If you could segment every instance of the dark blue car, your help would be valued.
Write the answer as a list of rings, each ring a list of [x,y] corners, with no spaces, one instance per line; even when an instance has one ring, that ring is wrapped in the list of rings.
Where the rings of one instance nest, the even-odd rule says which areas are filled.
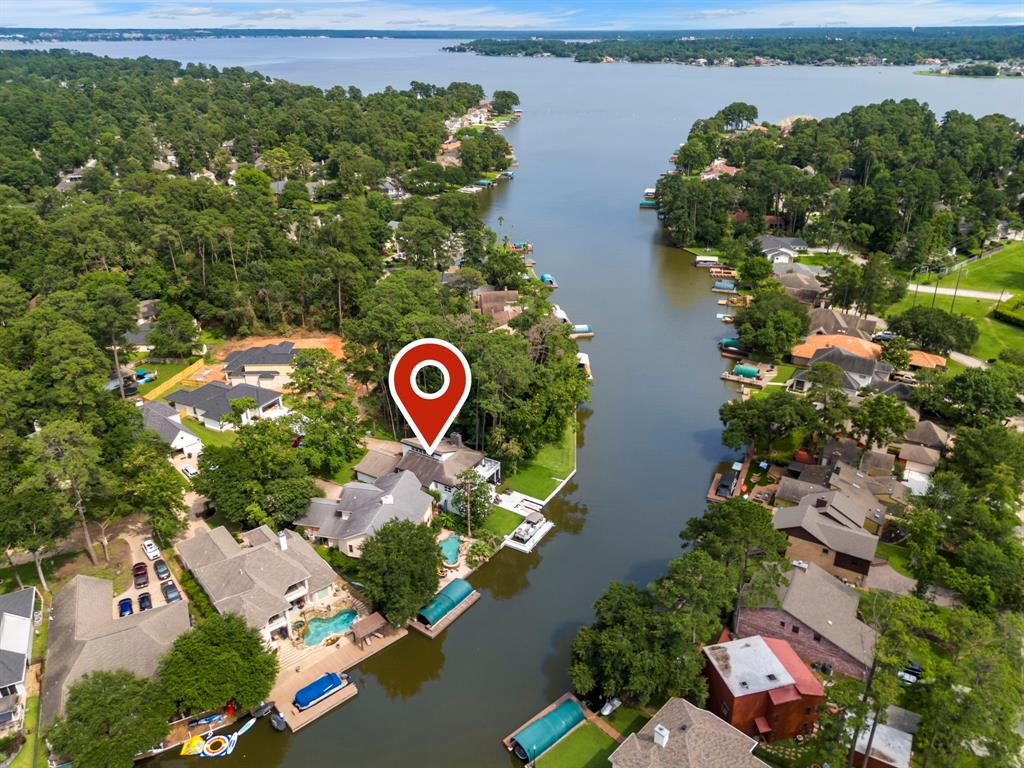
[[[133,614],[133,602],[131,597],[121,599],[118,603],[118,613],[119,617],[124,617]]]

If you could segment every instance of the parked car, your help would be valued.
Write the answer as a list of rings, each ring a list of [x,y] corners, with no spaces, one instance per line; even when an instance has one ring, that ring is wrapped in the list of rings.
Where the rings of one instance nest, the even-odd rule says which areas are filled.
[[[156,544],[151,539],[145,539],[142,544],[142,548],[144,553],[149,560],[157,560],[160,556],[160,551]]]
[[[151,609],[153,605],[151,596],[149,592],[143,592],[138,597],[139,612]]]
[[[166,581],[161,584],[161,590],[165,599],[168,604],[180,601],[182,600],[181,594],[173,582],[174,581]]]
[[[197,468],[194,465],[188,464],[182,467],[181,471],[189,480],[193,479],[198,476],[199,473]]]
[[[132,569],[133,583],[136,589],[141,589],[149,585],[148,567],[145,562],[138,562],[133,565]]]
[[[617,698],[611,698],[604,704],[600,711],[600,714],[605,717],[609,716],[617,709],[621,706],[621,700]]]
[[[118,603],[118,617],[124,617],[133,614],[133,600],[129,597],[121,599]]]
[[[166,563],[163,559],[159,559],[154,562],[154,570],[158,580],[161,581],[165,581],[171,578],[171,573]]]
[[[879,343],[892,340],[897,335],[893,332],[887,330],[876,333],[872,336],[872,341]]]

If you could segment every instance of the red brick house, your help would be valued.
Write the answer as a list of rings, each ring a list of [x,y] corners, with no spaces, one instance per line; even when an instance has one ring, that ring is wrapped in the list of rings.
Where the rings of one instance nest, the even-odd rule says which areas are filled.
[[[708,709],[745,734],[768,741],[810,733],[825,701],[825,693],[821,683],[785,640],[754,636],[704,647],[704,653],[707,659],[705,670],[709,688]]]
[[[741,612],[737,637],[758,635],[786,640],[804,661],[830,664],[837,673],[864,681],[872,661],[876,639],[875,631],[858,619],[858,592],[813,563],[796,564],[788,575],[789,583],[777,590],[778,605],[748,608]]]

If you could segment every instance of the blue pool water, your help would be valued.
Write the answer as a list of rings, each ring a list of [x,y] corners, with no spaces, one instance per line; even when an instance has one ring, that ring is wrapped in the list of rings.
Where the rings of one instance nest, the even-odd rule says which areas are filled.
[[[346,609],[326,619],[316,618],[310,620],[304,637],[304,645],[309,646],[314,646],[319,644],[331,635],[345,633],[353,623],[357,614],[355,610]]]
[[[458,560],[459,549],[461,542],[460,538],[457,534],[453,533],[440,542],[439,546],[441,550],[446,564],[451,566],[456,564]]]

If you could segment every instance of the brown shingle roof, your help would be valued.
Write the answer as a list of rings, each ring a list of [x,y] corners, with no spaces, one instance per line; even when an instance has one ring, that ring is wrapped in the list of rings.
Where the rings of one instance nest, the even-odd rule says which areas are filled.
[[[671,698],[641,730],[628,736],[608,758],[613,768],[767,768],[765,764],[751,754],[757,742],[711,713],[680,698]],[[654,743],[654,731],[659,724],[669,731],[667,743],[663,748]]]

